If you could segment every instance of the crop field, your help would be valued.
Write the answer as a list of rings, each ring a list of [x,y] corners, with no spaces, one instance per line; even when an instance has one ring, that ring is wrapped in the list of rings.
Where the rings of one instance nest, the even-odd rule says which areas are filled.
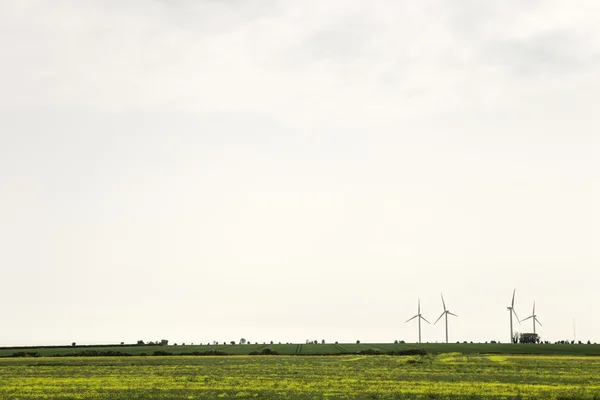
[[[383,353],[407,351],[413,349],[421,349],[434,354],[453,352],[468,354],[536,354],[559,355],[595,355],[600,356],[600,345],[596,344],[522,344],[496,343],[492,344],[484,343],[424,343],[420,344],[412,343],[382,343],[300,344],[276,344],[197,345],[161,346],[113,345],[95,346],[42,347],[30,348],[0,348],[0,357],[8,357],[18,355],[36,354],[41,356],[72,355],[80,355],[86,351],[107,352],[116,352],[128,355],[152,355],[156,352],[166,353],[175,355],[180,354],[204,353],[216,351],[232,355],[244,355],[269,349],[281,355],[331,355],[356,354],[362,351],[372,350]]]
[[[592,356],[514,355],[466,355],[455,352],[435,355],[413,356],[379,356],[357,355],[329,356],[251,356],[71,357],[0,358],[0,399],[231,399],[235,398],[280,399],[543,399],[600,399],[600,358]]]

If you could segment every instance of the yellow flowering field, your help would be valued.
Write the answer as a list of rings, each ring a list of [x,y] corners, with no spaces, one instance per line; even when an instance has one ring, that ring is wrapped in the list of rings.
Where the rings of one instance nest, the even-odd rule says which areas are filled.
[[[360,355],[332,356],[232,356],[68,357],[0,358],[0,399],[221,399],[244,398],[271,399],[536,399],[600,399],[600,357],[579,356],[489,355],[466,355],[453,353],[434,356],[370,356]]]

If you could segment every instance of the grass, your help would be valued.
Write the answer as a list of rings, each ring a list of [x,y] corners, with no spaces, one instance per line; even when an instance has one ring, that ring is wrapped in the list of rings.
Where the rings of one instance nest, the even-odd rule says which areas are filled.
[[[9,400],[24,399],[127,399],[229,399],[233,398],[286,399],[507,399],[600,399],[600,357],[537,355],[492,355],[446,353],[437,355],[415,356],[366,356],[362,355],[326,356],[216,356],[197,357],[191,356],[139,357],[66,357],[6,358],[0,359],[0,398]]]
[[[9,357],[17,352],[37,353],[41,356],[71,355],[85,351],[118,352],[134,355],[151,355],[156,351],[165,351],[174,355],[186,353],[218,351],[233,355],[247,355],[254,351],[261,351],[268,348],[282,355],[329,355],[352,354],[371,349],[383,352],[398,351],[405,351],[410,349],[421,348],[432,354],[449,353],[478,354],[534,354],[557,355],[600,355],[600,345],[592,344],[571,345],[551,344],[540,344],[536,345],[524,344],[513,344],[451,343],[447,344],[439,343],[425,343],[421,344],[409,343],[394,344],[390,343],[350,344],[272,344],[218,345],[152,346],[121,345],[96,347],[90,346],[40,347],[32,348],[0,348],[0,357]]]

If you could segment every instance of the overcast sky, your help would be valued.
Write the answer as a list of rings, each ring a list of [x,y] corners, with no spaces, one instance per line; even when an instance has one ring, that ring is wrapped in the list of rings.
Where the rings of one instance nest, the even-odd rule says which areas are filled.
[[[450,320],[450,341],[508,341],[510,296],[516,287],[515,307],[521,319],[531,314],[534,299],[543,341],[572,339],[575,320],[577,339],[600,342],[600,16],[598,0],[321,1],[315,0],[10,1],[0,1],[0,345],[131,342],[164,338],[180,343],[236,340],[298,342],[308,339],[347,342],[417,341],[417,321],[403,322],[415,314],[419,297],[423,314],[432,324],[442,311],[441,291],[450,310],[460,316]],[[423,326],[423,341],[444,341],[444,323]],[[529,321],[514,330],[532,331]]]

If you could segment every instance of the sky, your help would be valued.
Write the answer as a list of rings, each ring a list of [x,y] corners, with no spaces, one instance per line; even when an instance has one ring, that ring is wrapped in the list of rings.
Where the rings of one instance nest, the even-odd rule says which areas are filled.
[[[172,343],[200,343],[246,339],[254,342],[357,341],[368,342],[417,341],[417,321],[404,322],[416,313],[419,298],[423,314],[432,324],[442,312],[441,292],[454,316],[449,320],[450,341],[509,341],[509,306],[515,288],[515,309],[521,319],[531,315],[534,300],[542,340],[600,340],[600,114],[600,4],[597,0],[379,1],[206,0],[0,1],[0,346],[87,343],[116,343],[167,339]],[[423,342],[444,341],[443,319],[435,325],[423,324]],[[515,332],[532,332],[531,322],[515,323]]]

